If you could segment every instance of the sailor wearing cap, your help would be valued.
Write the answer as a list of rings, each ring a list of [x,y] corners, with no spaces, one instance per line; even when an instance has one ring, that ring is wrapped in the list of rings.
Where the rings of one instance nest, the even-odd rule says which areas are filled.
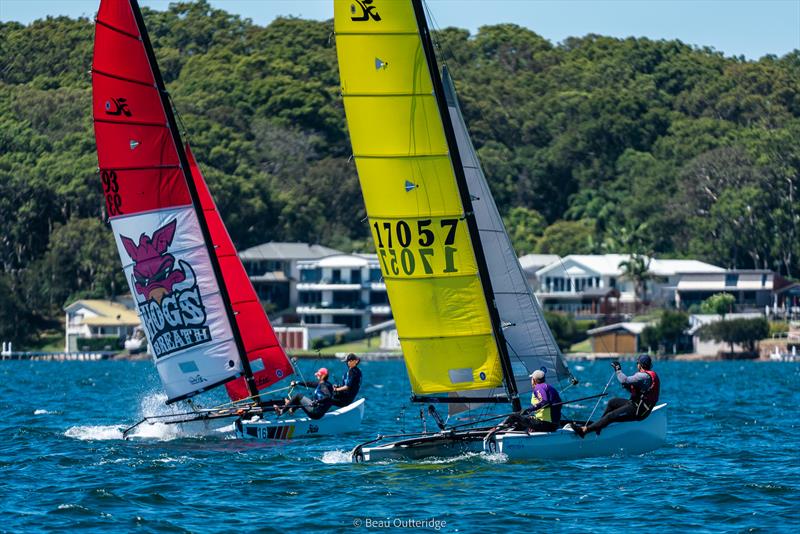
[[[362,379],[362,374],[358,366],[360,362],[360,358],[354,353],[349,353],[346,358],[346,363],[348,368],[343,377],[342,384],[338,386],[334,386],[334,394],[333,403],[335,406],[342,407],[349,405],[354,401],[359,391]]]
[[[525,413],[532,414],[532,422],[535,430],[540,431],[550,432],[558,430],[561,418],[561,399],[559,394],[555,388],[546,382],[546,374],[545,370],[540,369],[535,371],[530,376],[532,389],[531,406],[523,412]]]
[[[311,398],[305,396],[301,394],[297,394],[286,400],[283,406],[275,405],[274,408],[277,415],[280,416],[287,411],[293,414],[296,409],[300,408],[312,419],[320,419],[331,408],[333,397],[333,387],[328,380],[329,373],[326,367],[322,367],[314,374],[319,382],[307,382],[293,381],[290,385],[316,388]]]

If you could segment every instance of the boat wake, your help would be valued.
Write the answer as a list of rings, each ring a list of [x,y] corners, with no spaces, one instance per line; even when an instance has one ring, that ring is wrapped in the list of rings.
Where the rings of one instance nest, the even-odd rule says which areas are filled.
[[[332,451],[328,451],[324,452],[321,458],[321,461],[326,464],[347,464],[351,463],[351,455],[349,451],[336,450]]]
[[[467,452],[456,456],[446,457],[432,457],[414,461],[414,465],[438,465],[456,463],[466,461],[481,461],[494,464],[507,462],[508,458],[506,454],[500,453],[474,452]],[[347,464],[352,463],[351,455],[350,451],[335,450],[324,452],[320,460],[326,464]],[[395,459],[390,460],[383,460],[371,463],[379,465],[404,463],[408,460]]]
[[[140,425],[127,435],[128,439],[138,439],[162,441],[168,441],[185,438],[214,437],[224,439],[234,434],[235,430],[232,422],[226,421],[219,425],[210,426],[202,422],[177,425],[156,422],[152,423],[146,422]],[[85,441],[120,440],[124,439],[123,432],[130,424],[121,425],[80,425],[71,427],[65,431],[64,436]],[[159,392],[146,394],[141,400],[137,420],[149,416],[158,416],[178,413],[179,409],[164,405],[166,395]]]

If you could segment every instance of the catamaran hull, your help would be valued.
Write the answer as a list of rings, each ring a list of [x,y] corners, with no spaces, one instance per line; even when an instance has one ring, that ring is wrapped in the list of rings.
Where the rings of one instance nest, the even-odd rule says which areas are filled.
[[[659,448],[665,444],[667,428],[666,405],[662,404],[656,407],[648,418],[642,421],[611,424],[602,431],[600,435],[589,433],[582,440],[569,428],[550,433],[537,433],[513,432],[499,433],[494,440],[486,443],[486,451],[503,453],[512,460],[548,459],[572,459],[619,454],[642,454]]]
[[[357,431],[363,418],[365,407],[365,399],[362,398],[345,407],[326,413],[321,419],[315,420],[305,417],[285,419],[279,419],[271,421],[258,418],[258,417],[248,420],[239,419],[236,423],[237,434],[242,438],[267,441],[276,440],[285,440],[309,436],[342,434]]]
[[[358,447],[353,451],[352,458],[354,462],[393,460],[416,460],[428,457],[451,457],[470,452],[502,453],[512,460],[563,460],[619,454],[640,454],[654,450],[664,445],[667,431],[666,403],[655,408],[649,417],[642,421],[611,424],[598,435],[592,433],[581,440],[571,429],[563,429],[550,433],[529,433],[516,431],[498,432],[492,439],[484,440],[490,429],[435,434],[430,436],[404,440],[377,447]]]

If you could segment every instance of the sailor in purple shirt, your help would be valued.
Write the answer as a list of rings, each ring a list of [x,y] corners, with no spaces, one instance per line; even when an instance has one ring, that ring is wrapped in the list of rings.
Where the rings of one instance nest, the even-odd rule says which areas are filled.
[[[532,414],[532,423],[536,430],[550,432],[558,430],[561,418],[561,399],[557,390],[545,381],[545,372],[541,370],[536,370],[530,375],[532,388],[531,406],[522,412],[525,414]]]

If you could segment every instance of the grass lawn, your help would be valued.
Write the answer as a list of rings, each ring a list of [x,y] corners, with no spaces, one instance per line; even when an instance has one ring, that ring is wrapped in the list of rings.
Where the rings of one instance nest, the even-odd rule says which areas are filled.
[[[37,340],[23,347],[14,347],[14,351],[47,352],[59,352],[64,350],[65,342],[65,335],[63,331],[46,331],[41,334]]]
[[[569,348],[567,352],[592,352],[591,341],[588,337],[586,340],[580,342],[573,345]]]
[[[352,352],[357,354],[367,352],[372,352],[379,351],[380,341],[376,336],[368,340],[364,339],[327,347],[319,350],[319,355],[327,357],[335,355],[337,353],[345,353]],[[291,351],[291,355],[302,356],[315,356],[318,354],[316,350],[309,350],[307,351]]]

